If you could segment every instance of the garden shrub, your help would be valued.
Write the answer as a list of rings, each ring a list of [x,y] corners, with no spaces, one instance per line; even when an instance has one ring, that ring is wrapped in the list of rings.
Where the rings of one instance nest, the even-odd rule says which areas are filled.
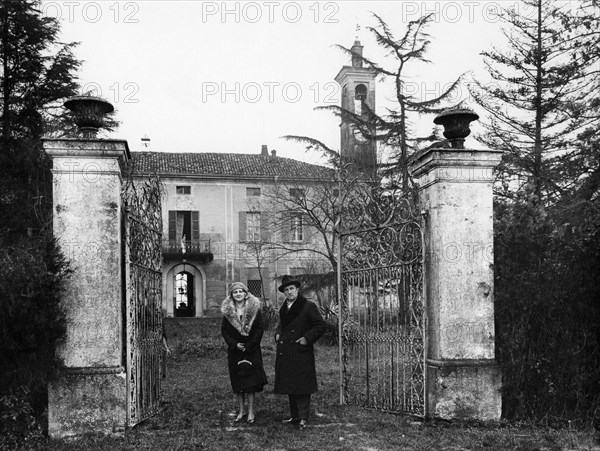
[[[261,312],[263,320],[263,329],[266,331],[274,330],[278,324],[279,316],[278,310],[272,305],[263,302],[263,304],[261,308]]]
[[[30,391],[27,387],[19,386],[0,396],[0,449],[40,449],[42,443],[44,439],[43,429],[40,423],[39,416],[36,415],[30,401],[32,396]]]
[[[503,416],[508,419],[531,419],[554,425],[574,424],[587,425],[597,422],[600,409],[600,273],[600,208],[597,202],[584,202],[548,211],[537,203],[533,195],[511,205],[496,204],[495,263],[495,299],[497,356],[503,370]]]
[[[65,287],[65,283],[71,272],[54,239],[48,234],[26,237],[8,237],[8,232],[0,233],[0,394],[2,398],[3,420],[0,424],[0,435],[20,436],[20,430],[24,435],[30,426],[31,421],[23,421],[21,414],[40,418],[47,407],[47,383],[57,365],[54,347],[65,334],[65,315],[60,303]],[[21,412],[7,413],[10,406],[29,406]]]
[[[326,326],[325,332],[321,338],[320,342],[327,345],[337,345],[339,341],[339,321],[337,309],[337,305],[334,309],[327,307],[319,307],[323,318],[325,320]]]

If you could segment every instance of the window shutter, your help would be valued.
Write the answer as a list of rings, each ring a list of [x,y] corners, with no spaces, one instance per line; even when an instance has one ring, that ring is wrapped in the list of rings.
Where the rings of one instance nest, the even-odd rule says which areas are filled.
[[[192,222],[192,235],[191,239],[197,241],[200,239],[199,234],[199,212],[197,211],[193,211],[191,212]]]
[[[247,240],[247,215],[245,211],[240,211],[239,214],[239,241],[242,242],[246,242]]]
[[[268,213],[264,212],[261,212],[260,221],[260,235],[261,241],[265,242],[270,241],[270,235],[268,230],[269,226],[269,220]]]
[[[176,241],[176,226],[177,212],[175,211],[169,211],[168,214],[168,220],[169,224],[168,229],[168,237],[169,241]]]
[[[310,242],[308,234],[309,230],[309,225],[313,224],[310,217],[307,213],[303,213],[302,218],[302,229],[303,241],[306,242]],[[312,230],[311,233],[312,235]]]
[[[291,233],[291,217],[290,212],[283,212],[282,217],[282,241],[285,243],[289,243],[291,239],[290,237]]]

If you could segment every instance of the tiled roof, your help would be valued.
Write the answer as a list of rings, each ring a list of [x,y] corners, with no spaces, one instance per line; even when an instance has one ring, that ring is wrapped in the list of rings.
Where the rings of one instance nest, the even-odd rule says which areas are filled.
[[[240,178],[247,177],[251,178],[255,177],[264,178],[277,177],[299,179],[335,179],[334,172],[328,168],[291,159],[275,156],[256,154],[212,153],[187,153],[149,152],[132,152],[134,171],[139,174],[157,173],[159,175],[201,175],[210,177],[231,176]]]

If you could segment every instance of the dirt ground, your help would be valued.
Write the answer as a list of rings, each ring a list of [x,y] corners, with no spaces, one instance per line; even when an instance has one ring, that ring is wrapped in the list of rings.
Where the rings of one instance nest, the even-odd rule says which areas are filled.
[[[132,429],[123,437],[87,437],[74,441],[49,441],[47,449],[148,450],[354,450],[454,450],[589,450],[600,451],[594,432],[565,429],[556,430],[502,422],[491,424],[430,421],[339,404],[339,376],[337,364],[337,347],[317,345],[316,356],[320,390],[312,399],[310,424],[306,430],[300,431],[296,427],[282,424],[281,420],[288,416],[287,397],[272,394],[272,385],[274,378],[274,346],[270,332],[263,338],[263,351],[266,371],[270,382],[262,393],[257,394],[256,420],[254,424],[234,423],[236,404],[229,383],[223,342],[218,331],[220,320],[179,319],[168,322],[169,342],[173,352],[167,363],[167,376],[163,381],[163,407],[157,415]]]

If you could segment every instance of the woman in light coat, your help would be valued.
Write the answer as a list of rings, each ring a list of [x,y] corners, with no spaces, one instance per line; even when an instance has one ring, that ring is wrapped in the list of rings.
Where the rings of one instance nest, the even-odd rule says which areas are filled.
[[[262,391],[264,386],[268,383],[264,369],[260,344],[264,331],[261,310],[261,301],[250,293],[245,285],[239,282],[235,282],[230,287],[228,297],[223,301],[221,309],[223,316],[221,332],[228,348],[228,367],[232,389],[236,396],[239,409],[235,422],[241,421],[245,416],[245,401],[247,397],[248,406],[247,422],[251,424],[255,422],[255,393]]]

